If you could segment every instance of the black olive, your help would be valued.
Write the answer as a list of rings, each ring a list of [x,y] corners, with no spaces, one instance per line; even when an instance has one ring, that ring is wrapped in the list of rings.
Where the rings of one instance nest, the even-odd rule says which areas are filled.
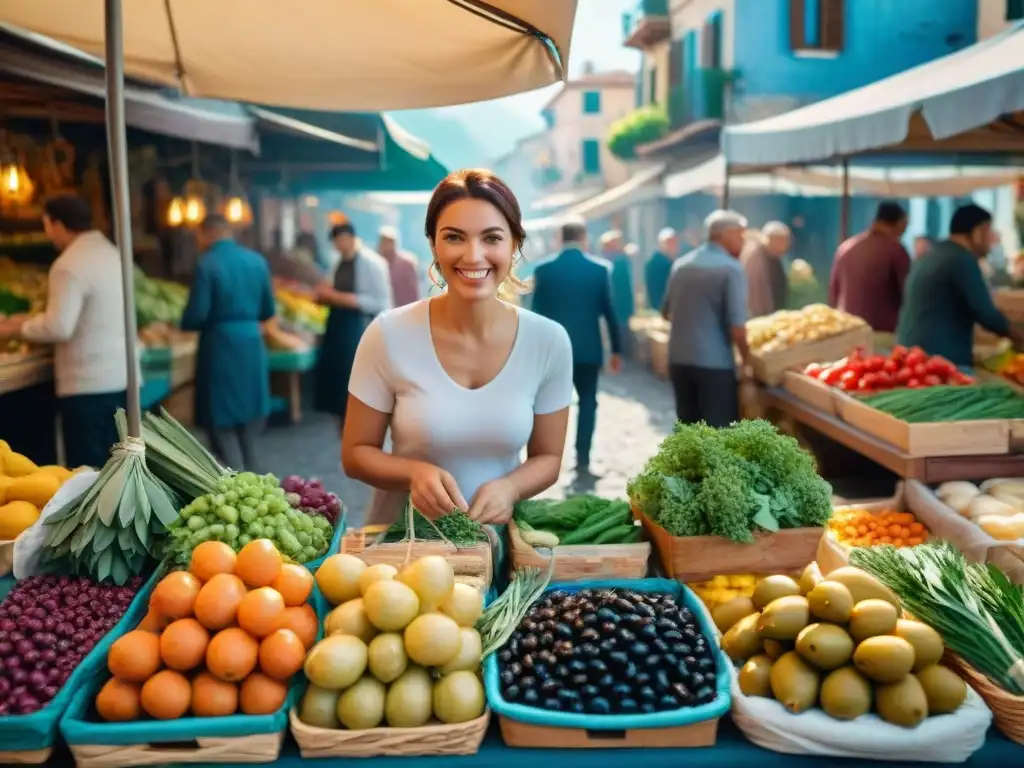
[[[540,662],[534,662],[533,671],[534,676],[541,680],[547,679],[551,675],[548,666]]]
[[[595,613],[588,613],[583,615],[581,621],[587,626],[594,626],[598,624],[600,620],[597,617]]]
[[[713,672],[704,673],[704,678],[706,683],[711,684],[715,684],[717,680],[717,675]]]
[[[639,614],[631,613],[622,617],[622,622],[629,626],[639,628],[642,624],[642,618]]]
[[[627,680],[631,680],[635,678],[639,671],[635,663],[629,661],[626,665],[624,671],[622,673]]]
[[[636,613],[634,604],[630,601],[623,598],[617,598],[612,604],[613,608],[623,614]]]
[[[641,686],[638,691],[639,697],[642,700],[647,700],[652,701],[656,699],[656,694],[654,690],[649,686]]]
[[[699,637],[699,633],[691,626],[687,626],[682,629],[682,635],[692,641]]]
[[[532,633],[537,631],[537,622],[531,619],[526,619],[520,624],[520,629],[528,633]]]
[[[586,628],[586,624],[584,623],[582,618],[578,618],[573,620],[571,624],[572,627],[575,632],[581,632]]]
[[[586,712],[585,706],[581,700],[574,700],[569,703],[569,707],[570,711],[576,714],[582,714]]]
[[[688,679],[693,672],[688,663],[684,660],[677,663],[675,670],[675,676],[679,679]]]
[[[669,642],[678,642],[682,641],[683,637],[679,631],[675,630],[669,630],[663,631],[660,634],[663,639]]]
[[[662,658],[664,666],[668,668],[673,668],[677,666],[678,662],[678,658],[675,654],[671,653],[663,654]]]
[[[685,656],[681,661],[688,666],[695,667],[697,663],[696,657],[691,656]]]
[[[609,654],[617,649],[617,641],[613,638],[608,638],[601,641],[598,646],[602,654]]]
[[[606,673],[608,670],[607,664],[602,660],[598,658],[587,660],[586,667],[590,672],[598,675]]]
[[[558,615],[557,611],[553,608],[545,608],[538,611],[538,618],[546,620],[556,619]]]
[[[549,678],[541,682],[540,689],[542,693],[550,694],[557,691],[562,688],[562,682],[554,678]]]
[[[651,682],[651,676],[648,672],[640,671],[634,678],[634,682],[638,685],[645,685]]]
[[[560,679],[567,679],[571,673],[566,664],[558,664],[553,671],[554,676]]]
[[[555,698],[546,698],[543,702],[543,708],[549,710],[558,711],[562,711],[562,704],[559,699]]]
[[[511,660],[512,656],[511,652],[507,649],[503,649],[499,651],[498,658],[501,663],[507,663]]]
[[[629,646],[628,651],[634,658],[646,657],[649,654],[650,650],[649,646],[645,642],[636,641]]]
[[[644,602],[636,604],[635,608],[636,612],[641,615],[647,617],[654,617],[655,613],[654,609],[648,604]]]
[[[589,679],[588,675],[582,673],[578,673],[571,676],[569,682],[574,688],[578,688],[588,683]]]
[[[566,623],[559,622],[555,626],[555,636],[564,639],[572,639],[574,636],[572,628]]]
[[[591,697],[597,696],[601,693],[599,687],[590,683],[580,686],[579,691],[582,697]]]
[[[513,662],[508,665],[507,669],[511,672],[513,676],[517,677],[523,674],[523,666],[518,662]]]
[[[584,657],[584,658],[595,659],[602,653],[602,649],[590,643],[584,643],[578,647],[580,655]]]
[[[654,650],[660,653],[666,653],[670,651],[670,645],[662,639],[659,638],[652,641],[651,644]]]
[[[625,683],[615,683],[611,688],[611,693],[618,698],[622,698],[630,695],[632,691],[632,687]]]
[[[685,706],[690,705],[694,700],[694,695],[686,685],[682,683],[677,683],[672,686],[671,693]]]
[[[659,630],[670,631],[676,630],[676,626],[675,623],[668,619],[664,618],[659,618],[655,623],[655,625]]]
[[[547,595],[547,599],[552,603],[560,603],[564,601],[570,595],[566,592],[561,590],[557,590],[552,592]]]
[[[652,669],[658,666],[662,661],[662,656],[655,654],[650,654],[644,661],[644,666],[649,669]]]
[[[573,622],[580,617],[580,612],[578,609],[575,609],[564,612],[562,615],[562,621],[569,623]]]
[[[705,677],[702,673],[696,672],[692,674],[690,681],[690,686],[693,688],[699,688],[705,684]]]
[[[609,622],[617,624],[619,620],[619,616],[612,609],[605,607],[601,607],[596,614],[598,619],[603,622]]]
[[[633,698],[624,698],[619,703],[619,711],[626,714],[634,713],[640,710],[638,704]]]
[[[530,689],[523,691],[522,696],[523,703],[532,706],[537,706],[540,700],[538,692],[534,689]]]
[[[499,678],[502,684],[506,686],[510,685],[516,680],[516,676],[510,669],[506,669],[501,671]]]
[[[632,643],[636,640],[636,634],[625,628],[618,629],[617,638],[621,644],[626,645]]]
[[[553,633],[557,622],[553,619],[549,619],[543,621],[538,624],[538,628],[541,633]]]
[[[614,636],[618,629],[618,625],[614,623],[610,622],[603,622],[600,626],[600,631],[602,635],[607,637]]]
[[[707,657],[700,657],[697,662],[697,669],[704,671],[712,671],[715,667],[715,663],[713,658]]]
[[[585,642],[596,642],[600,640],[600,634],[596,629],[588,627],[584,629],[580,632],[579,639]]]
[[[623,668],[629,663],[629,657],[625,652],[619,651],[613,651],[607,655],[608,662],[618,667]]]
[[[540,651],[536,656],[536,658],[543,663],[547,665],[553,665],[557,663],[557,659],[552,652],[548,650]]]
[[[654,679],[655,687],[663,692],[669,690],[672,684],[668,674],[665,670],[659,670],[655,672]]]
[[[513,657],[518,657],[520,654],[519,643],[519,639],[514,636],[510,638],[508,645],[508,649]]]
[[[532,669],[534,665],[534,658],[532,654],[525,652],[521,660],[522,666],[525,669]]]
[[[679,609],[678,614],[680,618],[683,622],[688,624],[694,622],[694,617],[690,609],[685,606]]]
[[[678,643],[674,643],[671,648],[672,652],[680,656],[687,656],[692,655],[693,651],[692,646],[686,643],[680,642]]]
[[[527,675],[520,678],[519,683],[520,687],[524,689],[531,689],[535,687],[537,683],[536,678],[531,675]]]
[[[660,697],[658,701],[659,707],[664,710],[677,709],[680,705],[678,700],[674,695],[666,694]]]
[[[696,700],[700,703],[706,703],[716,698],[715,690],[710,686],[705,685],[696,692]]]
[[[531,652],[537,649],[539,644],[536,636],[532,635],[525,636],[521,643],[522,650],[526,652]]]
[[[553,633],[549,632],[545,632],[539,636],[539,644],[541,648],[549,648],[553,645],[554,641]]]
[[[640,705],[640,709],[642,713],[647,714],[651,714],[656,712],[657,710],[656,704],[650,701],[643,701]]]
[[[567,659],[572,657],[575,652],[575,648],[571,642],[566,641],[561,643],[557,643],[553,651],[555,655],[558,659]]]
[[[596,612],[596,607],[590,600],[585,600],[580,603],[579,607],[582,614],[590,614]]]
[[[609,701],[603,697],[595,697],[585,704],[587,710],[592,713],[597,714],[609,714],[611,711],[611,707]]]
[[[640,628],[639,635],[641,638],[648,642],[653,642],[658,636],[659,631],[653,623],[649,623]]]
[[[615,677],[610,673],[604,675],[596,681],[596,684],[602,688],[608,689],[613,687],[616,683]]]
[[[515,701],[521,696],[521,690],[518,685],[508,685],[503,692],[503,697],[508,701]]]

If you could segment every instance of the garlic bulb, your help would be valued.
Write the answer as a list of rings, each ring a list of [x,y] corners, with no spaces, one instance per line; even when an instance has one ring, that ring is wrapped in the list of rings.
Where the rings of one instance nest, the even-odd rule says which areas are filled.
[[[981,493],[978,487],[972,483],[964,481],[950,481],[940,485],[936,490],[936,494],[941,500],[946,501],[951,497],[967,496],[972,497]]]
[[[968,512],[970,505],[975,498],[978,498],[978,494],[972,494],[963,493],[947,497],[944,502],[958,514],[964,517],[970,518]]]

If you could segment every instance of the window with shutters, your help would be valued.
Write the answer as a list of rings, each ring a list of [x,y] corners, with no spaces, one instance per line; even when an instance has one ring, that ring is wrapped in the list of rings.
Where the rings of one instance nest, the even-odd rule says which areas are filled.
[[[653,105],[658,103],[657,92],[657,86],[658,68],[652,64],[649,71],[648,94],[649,92],[649,104]]]
[[[795,52],[827,52],[836,53],[843,50],[845,33],[845,0],[789,0],[789,25],[791,49]]]
[[[584,91],[583,96],[583,114],[600,114],[601,110],[601,91]]]
[[[709,17],[704,24],[701,45],[701,61],[704,68],[721,69],[723,65],[722,26],[722,12],[716,12]]]
[[[1007,0],[1006,19],[1008,21],[1015,21],[1024,19],[1024,0]]]
[[[582,169],[584,174],[591,175],[600,173],[600,142],[595,139],[584,139],[582,142]]]

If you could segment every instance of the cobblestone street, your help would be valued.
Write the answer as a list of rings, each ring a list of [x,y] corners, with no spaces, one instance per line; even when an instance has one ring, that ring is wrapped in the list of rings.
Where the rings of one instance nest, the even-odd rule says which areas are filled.
[[[574,471],[575,407],[572,414],[562,474],[557,485],[544,495],[559,497],[567,493],[590,491],[607,496],[623,496],[627,479],[638,470],[671,428],[674,412],[670,386],[642,368],[628,365],[617,375],[602,375],[597,426],[591,460],[595,477],[577,479]],[[340,467],[340,444],[335,421],[326,415],[308,412],[301,424],[270,427],[257,443],[259,470],[272,472],[280,476],[292,473],[320,477],[327,487],[341,496],[350,511],[350,523],[359,523],[371,493],[366,486],[345,477]]]

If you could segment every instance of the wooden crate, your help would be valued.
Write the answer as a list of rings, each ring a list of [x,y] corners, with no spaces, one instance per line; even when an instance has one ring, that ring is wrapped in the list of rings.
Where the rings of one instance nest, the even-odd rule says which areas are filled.
[[[6,751],[0,750],[0,764],[7,765],[40,765],[48,762],[53,752],[53,747],[36,750],[20,750]]]
[[[625,544],[581,545],[568,545],[558,546],[551,550],[555,559],[555,565],[551,580],[555,582],[613,578],[638,579],[646,577],[651,547],[649,541]],[[524,541],[514,521],[509,520],[508,527],[512,569],[531,567],[546,571],[549,566],[551,555],[543,553]]]
[[[859,347],[870,353],[873,348],[873,330],[866,325],[836,335],[808,343],[796,344],[788,348],[777,351],[762,353],[751,350],[751,362],[754,375],[760,381],[771,386],[782,384],[784,374],[787,370],[800,369],[811,363],[836,360],[842,358]]]
[[[1024,290],[1018,289],[1000,289],[993,292],[993,300],[996,307],[1013,323],[1020,323],[1024,322]]]
[[[797,371],[785,371],[782,382],[783,388],[808,405],[830,415],[835,415],[836,410],[835,401],[835,395],[836,389],[814,378]]]
[[[926,423],[908,423],[875,409],[844,393],[837,392],[835,399],[837,415],[845,422],[897,448],[912,457],[968,456],[1005,454],[1009,452],[1010,438],[1009,421],[1002,419]]]
[[[776,533],[757,533],[752,544],[739,543],[717,536],[675,537],[634,508],[654,546],[665,574],[683,583],[702,581],[723,573],[787,573],[800,570],[814,560],[823,531],[820,527],[782,530]]]
[[[195,739],[192,743],[184,742],[167,745],[150,744],[132,745],[68,745],[78,768],[131,768],[135,766],[153,766],[174,764],[271,763],[278,760],[285,732],[231,737],[204,737]]]
[[[668,356],[669,344],[669,335],[667,331],[654,330],[648,332],[648,345],[650,354],[651,368],[655,375],[664,379],[669,379],[669,360]]]
[[[717,739],[718,718],[679,727],[615,730],[593,730],[532,725],[500,716],[499,721],[502,738],[507,746],[523,748],[568,748],[585,749],[636,748],[678,748],[715,746]]]

